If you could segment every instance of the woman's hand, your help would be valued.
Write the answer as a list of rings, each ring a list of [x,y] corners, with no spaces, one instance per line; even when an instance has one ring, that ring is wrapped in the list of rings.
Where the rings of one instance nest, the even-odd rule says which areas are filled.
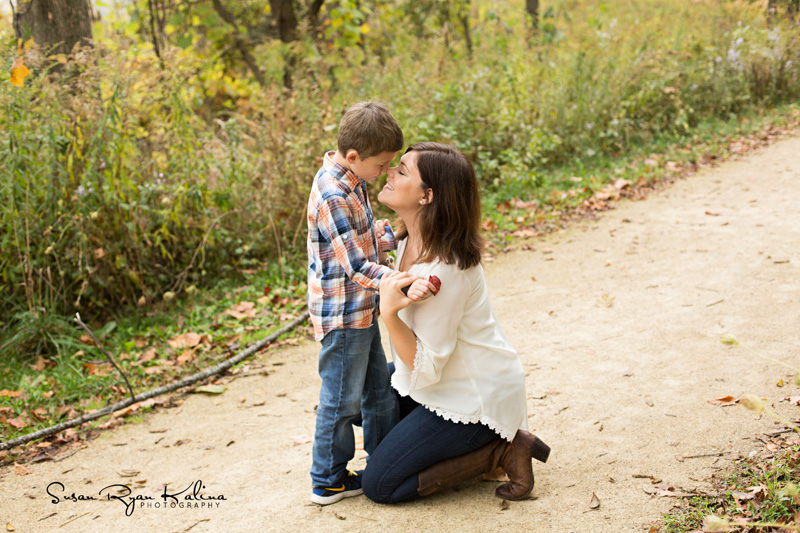
[[[426,287],[428,282],[419,276],[413,275],[407,272],[396,271],[383,276],[379,285],[380,305],[380,311],[384,316],[395,315],[402,309],[407,307],[416,301],[420,301],[426,297],[424,293],[427,290],[430,296],[430,288]],[[407,296],[403,293],[402,289],[408,285],[412,285]],[[423,290],[423,286],[420,282],[424,282],[426,288]]]

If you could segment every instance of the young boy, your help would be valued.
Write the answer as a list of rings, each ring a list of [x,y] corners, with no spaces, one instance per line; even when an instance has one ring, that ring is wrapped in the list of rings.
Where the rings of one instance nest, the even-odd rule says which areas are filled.
[[[314,180],[308,204],[309,308],[316,340],[321,341],[319,368],[322,384],[317,414],[311,474],[313,485],[311,500],[317,504],[326,505],[361,493],[361,473],[347,471],[347,462],[354,457],[355,446],[352,422],[359,414],[363,415],[364,449],[369,455],[397,421],[397,399],[390,387],[390,380],[377,322],[377,293],[381,277],[393,269],[378,263],[379,254],[397,248],[393,236],[388,231],[385,239],[377,240],[366,185],[384,173],[404,142],[403,133],[388,109],[378,102],[362,102],[348,109],[340,123],[336,151],[328,152]]]

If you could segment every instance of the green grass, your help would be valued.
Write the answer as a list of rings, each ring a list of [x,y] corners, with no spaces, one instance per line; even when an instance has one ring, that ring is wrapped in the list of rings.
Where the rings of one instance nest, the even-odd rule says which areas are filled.
[[[664,516],[663,522],[655,531],[666,533],[680,533],[703,529],[704,520],[713,515],[734,524],[738,521],[745,525],[731,526],[731,531],[761,532],[778,531],[774,524],[796,524],[794,516],[800,509],[800,499],[797,486],[800,481],[800,470],[797,465],[800,454],[800,446],[794,445],[768,459],[743,459],[734,464],[734,469],[718,482],[719,495],[715,497],[696,496],[687,500],[679,511]],[[753,487],[764,487],[754,499],[736,499],[733,493],[749,493]],[[785,530],[797,530],[794,526]]]
[[[92,326],[103,346],[111,353],[129,379],[136,393],[160,386],[204,369],[225,359],[251,342],[262,339],[286,323],[280,316],[297,315],[306,303],[305,270],[285,269],[284,277],[273,267],[244,274],[237,280],[224,280],[208,290],[198,291],[183,299],[142,309],[124,309],[107,323]],[[23,418],[26,426],[19,428],[4,423],[0,429],[0,440],[11,439],[55,424],[73,416],[104,407],[129,395],[124,382],[98,349],[81,341],[82,330],[65,318],[59,325],[70,340],[60,344],[61,355],[40,358],[42,369],[36,368],[37,360],[31,360],[26,353],[7,351],[0,368],[0,389],[20,393],[14,397],[0,395],[0,414],[0,418],[11,419]],[[210,336],[210,341],[195,348],[196,359],[181,364],[176,361],[185,350],[171,348],[167,341],[187,331]],[[257,316],[238,319],[224,313],[242,302],[253,302],[258,312]],[[135,365],[152,348],[158,353],[152,360]],[[163,368],[159,374],[148,374],[146,369]],[[269,292],[268,301],[256,302]],[[96,421],[88,427],[96,427],[101,423]],[[92,373],[92,364],[100,372]],[[295,335],[306,334],[302,328]]]

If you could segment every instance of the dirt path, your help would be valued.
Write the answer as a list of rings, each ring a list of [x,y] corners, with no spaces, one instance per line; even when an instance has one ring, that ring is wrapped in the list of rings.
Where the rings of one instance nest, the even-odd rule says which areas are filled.
[[[744,408],[711,406],[706,400],[749,392],[769,399],[780,413],[797,418],[800,409],[780,400],[798,392],[796,386],[776,387],[779,378],[791,382],[791,371],[751,356],[742,348],[721,345],[720,336],[729,332],[761,352],[800,367],[800,137],[779,142],[746,159],[703,172],[641,202],[626,202],[597,221],[586,221],[562,233],[532,242],[536,250],[506,254],[486,267],[494,305],[528,372],[530,426],[554,449],[549,464],[535,466],[537,498],[500,508],[492,483],[479,480],[416,503],[383,507],[359,496],[322,509],[308,503],[310,443],[319,384],[316,370],[317,345],[313,342],[267,355],[271,375],[237,378],[221,396],[189,395],[181,408],[154,414],[141,423],[107,432],[84,449],[62,461],[29,465],[33,473],[21,477],[11,469],[0,473],[0,524],[10,523],[18,532],[159,531],[466,531],[608,532],[643,531],[676,501],[672,498],[652,498],[643,489],[652,487],[647,474],[682,489],[709,488],[707,476],[728,465],[733,457],[763,448],[753,437],[775,427],[767,417],[759,419]],[[206,495],[226,497],[202,508],[137,507],[127,518],[122,501],[62,501],[54,506],[45,491],[48,484],[60,480],[68,494],[96,496],[103,486],[140,480],[134,494],[157,497],[165,483],[178,491],[201,479]],[[601,500],[600,509],[589,510],[592,492]],[[680,458],[720,452],[722,457]],[[138,471],[133,477],[121,477],[125,470]]]

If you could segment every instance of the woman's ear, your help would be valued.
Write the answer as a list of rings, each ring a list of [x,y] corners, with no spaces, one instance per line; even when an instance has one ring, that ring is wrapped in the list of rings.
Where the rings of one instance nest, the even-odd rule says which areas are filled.
[[[425,202],[426,204],[430,204],[432,202],[433,198],[433,191],[431,188],[427,188],[425,194]]]

